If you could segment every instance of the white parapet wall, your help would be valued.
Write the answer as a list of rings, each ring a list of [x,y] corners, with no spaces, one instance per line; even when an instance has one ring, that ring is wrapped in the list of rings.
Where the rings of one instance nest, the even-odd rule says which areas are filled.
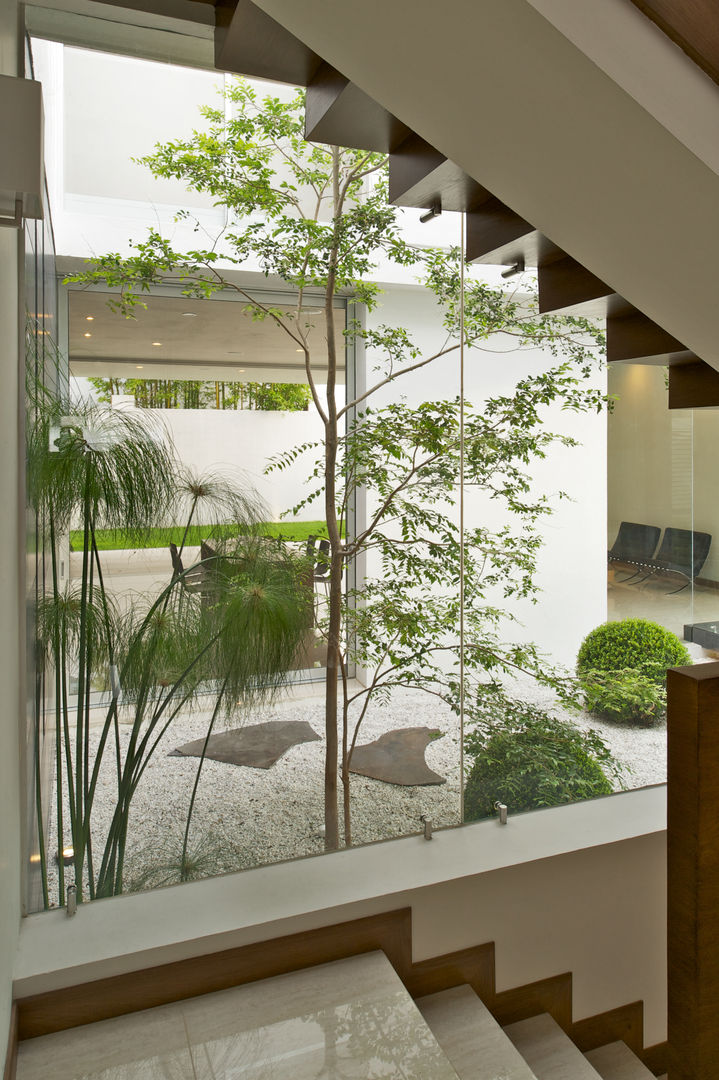
[[[174,446],[179,460],[188,468],[198,473],[221,472],[233,478],[245,488],[256,492],[266,505],[270,520],[276,521],[313,490],[306,481],[315,457],[309,452],[285,470],[268,473],[264,471],[271,460],[305,443],[316,441],[322,437],[322,425],[314,410],[301,412],[246,410],[172,409],[152,409],[152,416],[161,422]],[[297,514],[298,520],[311,520],[322,517],[322,501],[318,501]],[[125,395],[113,396],[113,406],[128,407],[132,400]]]
[[[575,1020],[641,999],[645,1007],[645,1046],[666,1039],[666,787],[659,786],[511,817],[506,828],[491,820],[436,833],[431,843],[415,836],[82,906],[72,921],[61,910],[38,914],[24,920],[15,976],[15,994],[20,997],[406,907],[412,908],[414,960],[420,960],[491,941],[495,942],[498,991],[567,972],[573,974],[573,1011]]]

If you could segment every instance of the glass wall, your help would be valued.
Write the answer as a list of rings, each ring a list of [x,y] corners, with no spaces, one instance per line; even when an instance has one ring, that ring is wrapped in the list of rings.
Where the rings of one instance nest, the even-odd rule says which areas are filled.
[[[641,620],[642,632],[652,634],[648,662],[661,646],[665,651],[664,667],[712,658],[719,642],[712,631],[719,607],[716,537],[717,513],[717,486],[711,465],[719,433],[719,415],[715,409],[669,410],[667,400],[667,369],[648,365],[617,364],[609,371],[609,390],[616,400],[609,422],[608,485],[608,618],[614,621]],[[636,693],[639,706],[631,748],[633,786],[666,780],[666,736],[663,695],[655,706],[649,688],[635,682],[626,689]]]
[[[28,652],[38,666],[35,726],[53,730],[43,749],[35,861],[42,871],[31,907],[60,905],[71,883],[89,900],[420,832],[493,816],[498,802],[514,813],[609,793],[635,781],[627,774],[624,731],[593,710],[573,672],[581,638],[607,619],[605,546],[607,423],[602,349],[594,324],[539,319],[532,276],[502,278],[501,268],[464,265],[464,218],[456,211],[422,224],[420,210],[399,210],[386,202],[387,162],[381,156],[305,144],[302,105],[292,89],[227,81],[225,102],[198,97],[200,135],[193,135],[170,90],[181,74],[163,65],[122,60],[94,88],[92,109],[119,108],[115,81],[141,69],[137,85],[167,85],[156,98],[165,112],[141,128],[162,134],[163,150],[144,145],[146,175],[161,182],[162,209],[139,203],[132,165],[126,186],[81,162],[92,146],[79,135],[88,118],[81,77],[99,58],[60,48],[49,65],[64,96],[51,98],[47,121],[62,118],[64,142],[53,142],[55,175],[83,188],[62,203],[62,254],[73,271],[61,291],[72,386],[46,380],[43,411],[30,404],[29,429],[42,433],[35,461],[39,551],[53,521],[55,563],[39,557],[35,601],[43,623]],[[135,155],[131,111],[144,105],[123,100],[127,162]],[[27,304],[37,320],[57,312],[45,295]],[[117,256],[117,222],[136,234]],[[677,500],[687,461],[676,459]],[[687,520],[678,500],[672,522]]]
[[[30,496],[26,519],[26,583],[27,587],[26,624],[26,674],[28,727],[26,747],[27,837],[28,859],[25,887],[25,903],[28,910],[35,910],[47,903],[47,864],[52,855],[48,847],[54,774],[55,734],[52,718],[54,695],[52,672],[46,670],[39,650],[37,617],[52,576],[52,563],[47,521],[41,509],[37,508]],[[67,384],[67,372],[63,369],[58,348],[58,294],[53,231],[48,195],[46,187],[43,194],[44,219],[26,220],[24,232],[24,292],[26,315],[25,351],[26,373],[26,433],[29,442],[37,428],[44,397],[58,395]],[[58,568],[62,574],[66,574],[66,557]],[[31,77],[30,58],[28,54],[26,64]]]

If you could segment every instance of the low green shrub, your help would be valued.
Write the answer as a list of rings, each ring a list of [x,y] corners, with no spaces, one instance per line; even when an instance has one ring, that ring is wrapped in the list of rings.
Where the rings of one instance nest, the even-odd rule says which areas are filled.
[[[587,710],[603,717],[627,723],[648,726],[662,719],[666,708],[665,680],[667,667],[690,664],[691,658],[686,648],[677,636],[657,623],[642,619],[625,619],[600,625],[584,639],[577,657],[577,673],[584,692]]]
[[[478,710],[473,710],[473,719],[480,723],[465,737],[465,752],[473,761],[465,784],[464,815],[467,822],[495,815],[494,802],[505,802],[512,813],[567,803],[611,793],[622,769],[595,731],[582,732],[572,724],[526,702],[509,699],[500,693],[480,701]]]
[[[651,726],[663,719],[666,713],[666,687],[654,678],[643,674],[633,667],[611,672],[589,671],[582,674],[585,706],[588,711],[611,720],[645,726]]]
[[[676,635],[657,623],[637,618],[630,618],[619,621],[604,623],[588,634],[581,645],[577,659],[577,670],[579,674],[589,671],[600,671],[607,672],[634,669],[663,683],[667,668],[692,663],[687,649]]]

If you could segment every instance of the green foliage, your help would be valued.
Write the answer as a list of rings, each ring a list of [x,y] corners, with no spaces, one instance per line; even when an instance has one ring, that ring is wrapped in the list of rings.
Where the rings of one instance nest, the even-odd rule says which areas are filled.
[[[589,711],[611,720],[645,726],[651,726],[664,718],[666,711],[666,690],[664,684],[634,668],[625,668],[610,672],[590,671],[584,672],[582,676],[586,707]]]
[[[240,382],[152,379],[122,379],[93,377],[88,380],[94,388],[99,403],[110,404],[113,395],[134,395],[136,406],[141,408],[164,409],[203,409],[283,411],[307,411],[310,400],[309,387],[296,383]]]
[[[96,545],[100,551],[118,550],[138,548],[163,548],[173,542],[179,545],[184,541],[186,547],[199,546],[203,540],[214,539],[226,540],[238,535],[241,531],[236,524],[215,522],[202,525],[191,525],[186,531],[184,526],[151,527],[140,538],[122,529],[97,529],[95,533]],[[327,537],[326,523],[320,520],[307,521],[275,522],[258,522],[252,529],[262,535],[297,542],[306,541],[310,535]],[[71,551],[82,550],[82,530],[74,529],[69,531]]]
[[[185,848],[182,835],[168,838],[158,838],[137,851],[133,860],[136,868],[125,884],[125,892],[137,892],[205,878],[228,872],[235,868],[226,843],[222,839],[208,832],[202,832]]]
[[[306,560],[280,542],[261,535],[261,507],[256,498],[221,475],[194,476],[176,462],[162,432],[147,413],[115,411],[54,397],[41,386],[33,385],[33,421],[28,434],[28,494],[38,522],[47,529],[48,582],[37,612],[37,651],[47,659],[47,678],[54,680],[55,793],[58,846],[73,848],[74,878],[80,900],[121,893],[132,801],[146,767],[175,718],[203,688],[214,693],[214,708],[207,738],[217,718],[238,700],[265,700],[282,685],[311,620],[312,598],[306,583]],[[181,520],[181,552],[195,516],[212,522],[211,531],[231,523],[236,534],[212,557],[182,573],[169,573],[167,586],[121,613],[105,587],[105,574],[96,537],[98,528],[119,530],[139,545],[162,523]],[[80,521],[81,574],[71,585],[63,588],[58,571],[59,545],[70,524]],[[113,690],[104,717],[91,740],[91,687],[108,682]],[[115,774],[116,803],[109,823],[94,812],[96,791]],[[202,766],[201,758],[187,815],[180,865],[187,877],[191,818]],[[185,580],[191,572],[203,574],[203,593],[189,593]],[[59,862],[59,904],[64,902],[64,865]],[[41,866],[46,907],[49,903],[46,860]],[[122,747],[120,721],[126,721],[129,738]],[[38,823],[44,816],[38,801]]]
[[[229,87],[223,107],[202,109],[207,128],[185,139],[162,143],[141,161],[155,176],[178,179],[188,188],[208,195],[227,210],[228,227],[216,244],[181,252],[155,228],[127,257],[114,252],[93,260],[92,267],[68,280],[89,284],[101,282],[116,292],[109,304],[130,318],[150,289],[172,277],[186,297],[207,298],[225,292],[241,296],[252,319],[272,322],[285,343],[304,356],[308,390],[324,429],[323,442],[306,444],[271,461],[269,469],[283,470],[305,457],[309,488],[291,511],[296,515],[322,505],[330,544],[328,600],[318,620],[327,645],[325,836],[328,849],[338,845],[337,760],[341,762],[345,799],[345,843],[351,843],[349,757],[371,700],[386,697],[394,686],[419,687],[458,707],[460,667],[467,687],[521,669],[554,686],[560,682],[533,645],[505,644],[498,628],[512,616],[500,606],[504,598],[536,598],[535,572],[542,519],[552,511],[553,501],[535,491],[533,463],[576,441],[547,427],[547,411],[599,412],[606,402],[593,377],[602,360],[603,337],[592,322],[576,317],[540,316],[536,301],[515,289],[495,289],[475,279],[460,250],[424,250],[403,241],[399,211],[388,203],[388,161],[385,155],[309,143],[304,140],[304,94],[299,91],[288,103],[271,96],[261,97],[240,79]],[[344,339],[367,354],[368,386],[351,401],[339,400],[335,387],[342,375],[332,308],[340,295],[374,310],[381,288],[370,279],[379,262],[411,267],[443,321],[443,341],[435,353],[425,352],[407,328],[350,319]],[[515,385],[476,404],[440,398],[411,407],[395,383],[432,364],[448,366],[462,347],[473,367],[495,362],[498,350],[544,350],[542,366],[529,366]],[[474,525],[461,535],[453,506],[462,483],[496,504],[501,526]],[[256,267],[291,290],[294,305],[265,303],[221,268]],[[366,670],[366,684],[356,693],[344,677],[339,714],[336,679],[357,663]],[[370,508],[353,536],[344,526],[358,502]],[[459,582],[463,581],[464,654],[458,640]],[[380,567],[353,586],[353,567]],[[319,306],[326,317],[320,336],[313,315]],[[350,705],[358,710],[350,730]],[[341,727],[342,752],[334,747]]]
[[[578,653],[577,670],[580,675],[589,670],[607,672],[633,668],[652,678],[664,682],[667,667],[691,664],[691,658],[686,648],[676,635],[659,624],[641,618],[629,618],[615,622],[608,622],[591,631],[584,640]]]
[[[577,672],[585,694],[585,707],[591,712],[622,722],[647,726],[662,720],[666,707],[665,679],[667,667],[691,664],[691,658],[686,648],[676,635],[659,624],[647,620],[635,618],[603,624],[588,634],[580,648],[577,660]]]
[[[465,737],[465,751],[473,759],[465,787],[465,820],[472,821],[495,815],[495,801],[504,802],[511,813],[568,803],[611,793],[614,782],[620,775],[620,767],[599,735],[595,731],[582,732],[572,724],[524,701],[508,699],[503,694],[487,693],[479,696],[472,718],[479,725]]]

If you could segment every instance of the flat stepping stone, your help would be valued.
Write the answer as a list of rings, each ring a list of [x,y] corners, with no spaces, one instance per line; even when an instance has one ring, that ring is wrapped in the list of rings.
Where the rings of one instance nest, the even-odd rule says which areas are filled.
[[[319,741],[320,737],[306,721],[271,721],[229,730],[210,736],[205,757],[224,763],[256,768],[269,769],[287,750],[296,745],[311,741]],[[178,747],[167,756],[201,756],[206,739],[202,738]]]
[[[393,784],[404,786],[415,786],[447,783],[446,779],[429,768],[424,757],[426,746],[440,734],[437,730],[426,727],[415,727],[394,730],[384,734],[374,742],[355,747],[350,760],[350,772]]]

